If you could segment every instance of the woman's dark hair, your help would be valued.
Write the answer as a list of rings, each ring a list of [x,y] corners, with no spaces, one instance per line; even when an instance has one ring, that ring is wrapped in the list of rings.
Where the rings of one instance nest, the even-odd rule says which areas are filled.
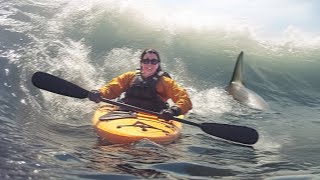
[[[140,60],[142,60],[145,55],[145,54],[150,53],[155,54],[157,57],[159,61],[161,61],[160,56],[158,52],[159,51],[154,50],[156,49],[149,48],[147,49],[145,49],[142,53],[140,57]],[[162,71],[161,65],[159,63],[159,66],[157,70],[157,72]],[[142,69],[141,67],[140,69]]]
[[[150,49],[145,49],[142,53],[140,57],[140,60],[142,60],[145,54],[150,53],[155,54],[157,57],[159,61],[161,61],[159,53],[154,49],[152,49],[148,48]]]

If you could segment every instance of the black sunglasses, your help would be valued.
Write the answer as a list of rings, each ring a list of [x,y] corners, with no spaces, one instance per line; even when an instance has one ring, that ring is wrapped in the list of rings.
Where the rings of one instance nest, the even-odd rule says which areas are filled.
[[[150,64],[155,65],[159,63],[160,61],[157,59],[150,59],[152,60],[148,59],[143,59],[142,58],[141,63],[145,64],[149,64],[152,63]]]

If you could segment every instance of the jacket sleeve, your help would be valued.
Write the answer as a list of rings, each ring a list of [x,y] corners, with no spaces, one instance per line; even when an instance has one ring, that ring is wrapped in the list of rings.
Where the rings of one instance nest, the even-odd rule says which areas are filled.
[[[103,97],[109,99],[113,99],[118,97],[129,88],[131,82],[135,75],[135,72],[127,72],[115,78],[114,78],[108,83],[100,88],[99,90],[102,94]]]
[[[178,85],[175,81],[170,78],[166,77],[163,77],[162,80],[163,89],[162,90],[160,86],[159,89],[159,90],[163,92],[159,95],[165,100],[172,99],[176,106],[180,108],[182,114],[186,114],[188,111],[192,109],[192,103],[186,90],[182,87]]]

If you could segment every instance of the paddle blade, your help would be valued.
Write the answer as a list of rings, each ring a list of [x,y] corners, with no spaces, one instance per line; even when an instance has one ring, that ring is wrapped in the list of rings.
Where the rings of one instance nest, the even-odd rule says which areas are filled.
[[[200,128],[205,132],[209,134],[220,138],[238,143],[249,145],[253,145],[257,142],[259,137],[258,133],[255,129],[248,127],[232,125],[228,124],[208,123],[202,123],[201,125],[200,123]]]
[[[32,81],[33,85],[41,89],[58,94],[66,96],[73,97],[81,99],[87,98],[88,94],[88,91],[72,83],[60,78],[47,73],[41,72],[35,72],[32,77]]]

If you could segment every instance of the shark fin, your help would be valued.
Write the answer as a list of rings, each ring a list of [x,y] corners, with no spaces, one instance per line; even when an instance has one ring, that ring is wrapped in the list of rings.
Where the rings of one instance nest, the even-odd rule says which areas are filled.
[[[244,84],[243,73],[242,74],[243,68],[243,52],[242,50],[238,56],[234,69],[232,77],[230,81],[230,83],[235,82],[240,82]]]

